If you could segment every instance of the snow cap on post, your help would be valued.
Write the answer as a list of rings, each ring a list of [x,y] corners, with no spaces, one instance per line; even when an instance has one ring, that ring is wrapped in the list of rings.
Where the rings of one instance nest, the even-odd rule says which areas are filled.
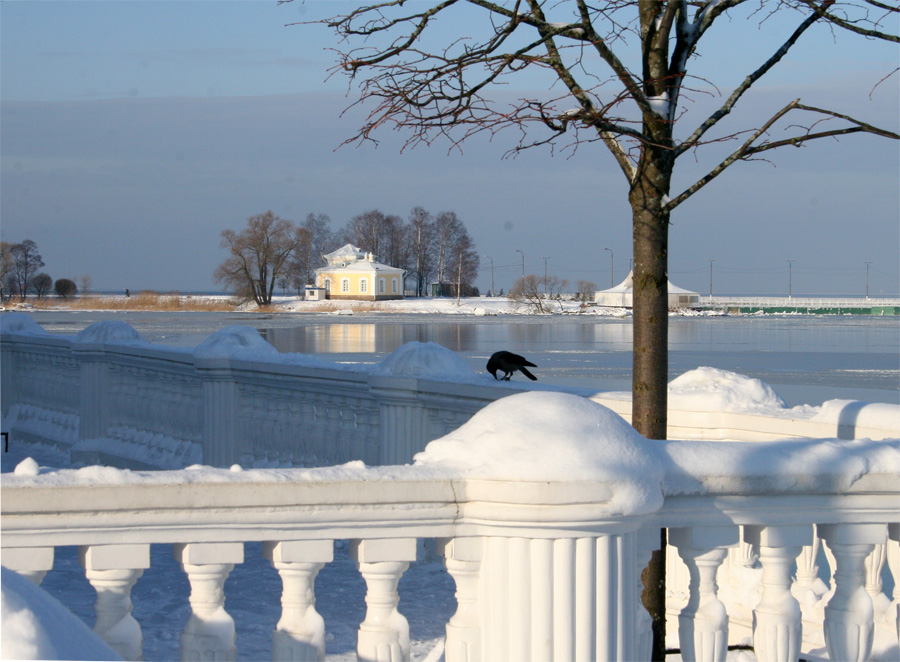
[[[610,515],[639,515],[657,511],[663,504],[664,463],[654,442],[645,439],[612,410],[585,398],[569,394],[548,392],[527,392],[503,398],[487,406],[456,431],[432,442],[414,458],[415,465],[445,472],[452,477],[518,481],[565,482],[586,481],[605,483],[614,494],[608,506]]]
[[[76,334],[75,342],[86,344],[94,343],[98,344],[107,343],[130,344],[146,342],[134,328],[122,321],[103,321],[91,325]]]
[[[42,327],[29,315],[25,313],[15,312],[9,312],[0,317],[0,333],[9,334],[34,335],[48,335],[47,331]]]
[[[193,354],[195,359],[227,359],[231,358],[258,359],[270,358],[279,352],[263,338],[256,329],[245,325],[232,325],[219,330],[195,347]]]
[[[471,379],[475,373],[468,366],[458,354],[434,342],[424,342],[413,341],[402,345],[383,360],[374,368],[373,374],[377,376],[390,376],[424,378]]]

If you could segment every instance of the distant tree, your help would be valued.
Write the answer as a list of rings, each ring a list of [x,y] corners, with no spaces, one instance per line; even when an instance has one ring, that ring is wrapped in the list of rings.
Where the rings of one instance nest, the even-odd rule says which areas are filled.
[[[297,252],[296,263],[291,270],[292,274],[292,283],[299,291],[306,285],[314,282],[313,272],[317,267],[322,265],[322,256],[335,248],[335,236],[330,227],[330,217],[325,214],[316,214],[309,213],[302,227],[305,231],[306,235]]]
[[[24,301],[27,297],[29,282],[35,275],[40,267],[45,265],[34,241],[27,239],[20,243],[11,245],[9,249],[12,259],[12,267],[9,282],[10,288]]]
[[[518,303],[526,303],[535,307],[539,313],[543,313],[547,312],[543,290],[543,278],[537,276],[533,274],[529,274],[516,280],[511,288],[509,292],[509,297]]]
[[[593,301],[597,287],[595,283],[583,280],[578,280],[576,284],[576,289],[575,300],[580,301],[583,305]]]
[[[11,249],[12,244],[8,242],[0,242],[0,301],[5,300],[9,295],[8,279],[10,278],[13,270],[14,261]]]
[[[77,287],[75,281],[64,278],[56,280],[54,287],[55,292],[60,296],[64,298],[67,298],[77,293]]]
[[[81,285],[80,292],[83,296],[87,296],[90,292],[92,288],[92,278],[90,274],[86,273],[81,276]]]
[[[50,291],[53,285],[53,280],[46,272],[41,272],[31,278],[28,285],[28,289],[37,296],[38,299],[43,299]]]
[[[408,233],[410,245],[410,269],[416,280],[416,296],[423,296],[432,272],[433,256],[433,248],[435,244],[435,233],[434,220],[431,214],[422,207],[418,206],[411,210],[408,220]]]
[[[278,278],[287,274],[290,261],[295,257],[295,252],[306,239],[306,231],[287,220],[276,217],[272,211],[248,218],[247,228],[239,233],[227,229],[221,232],[221,246],[228,250],[229,256],[214,272],[215,279],[247,299],[252,298],[260,307],[271,304],[273,291]]]

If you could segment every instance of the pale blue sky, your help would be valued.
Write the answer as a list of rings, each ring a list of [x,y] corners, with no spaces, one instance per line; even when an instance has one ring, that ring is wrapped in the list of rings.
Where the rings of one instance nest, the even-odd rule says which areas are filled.
[[[240,229],[248,216],[267,210],[300,222],[309,212],[329,214],[336,229],[357,213],[373,208],[405,217],[413,206],[456,211],[472,232],[480,252],[494,258],[496,287],[507,288],[521,272],[521,249],[529,272],[543,274],[545,256],[550,274],[610,285],[610,247],[615,255],[615,281],[626,276],[631,232],[624,178],[599,145],[586,145],[572,158],[535,151],[510,161],[502,158],[514,135],[472,142],[462,155],[447,153],[446,144],[399,153],[403,136],[385,132],[381,147],[336,148],[357,126],[359,114],[338,115],[350,102],[343,77],[324,82],[333,59],[325,49],[337,45],[326,28],[284,25],[337,12],[344,4],[331,1],[279,6],[273,1],[70,2],[9,0],[0,3],[0,227],[4,241],[36,240],[52,278],[91,275],[96,289],[215,290],[211,272],[225,257],[218,244],[221,229]],[[709,287],[709,259],[714,259],[714,292],[787,294],[788,259],[793,259],[793,294],[863,294],[866,260],[871,260],[870,292],[897,294],[900,254],[900,159],[896,142],[860,135],[773,154],[771,163],[740,164],[674,212],[669,267],[676,284],[706,293]],[[753,94],[734,121],[755,121],[797,97],[898,130],[898,75],[875,87],[897,64],[897,48],[820,30],[804,41]],[[743,18],[726,25],[705,44],[700,72],[726,92],[784,36]],[[680,169],[675,190],[707,170],[703,158]],[[481,291],[490,288],[490,260],[482,260]],[[696,94],[695,108],[704,109],[722,101]]]

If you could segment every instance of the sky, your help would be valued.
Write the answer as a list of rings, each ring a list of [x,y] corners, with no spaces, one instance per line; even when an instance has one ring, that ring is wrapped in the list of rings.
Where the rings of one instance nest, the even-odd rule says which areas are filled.
[[[241,230],[249,217],[267,210],[300,223],[310,213],[329,215],[336,230],[355,215],[374,208],[406,218],[413,207],[456,212],[472,234],[481,258],[480,291],[508,289],[523,270],[607,287],[625,278],[631,255],[631,223],[626,180],[603,146],[587,143],[574,154],[532,149],[514,159],[503,158],[518,138],[511,133],[465,143],[461,154],[444,143],[402,151],[405,135],[383,131],[379,145],[339,146],[359,128],[363,115],[353,105],[356,92],[341,75],[329,77],[338,41],[325,26],[291,24],[330,16],[354,5],[340,2],[206,1],[80,1],[6,0],[0,4],[0,235],[4,241],[35,240],[51,277],[80,279],[86,273],[97,290],[217,291],[212,272],[227,257],[219,242],[222,229]],[[900,293],[900,153],[897,141],[859,134],[769,153],[767,160],[737,164],[674,212],[670,232],[670,278],[676,285],[706,294],[855,295],[872,295]],[[730,128],[754,126],[796,97],[898,132],[898,74],[887,77],[898,65],[896,47],[816,27],[741,101]],[[705,37],[696,71],[716,87],[696,82],[713,93],[692,92],[690,111],[700,121],[789,34],[796,20],[740,15]],[[683,158],[676,172],[673,195],[704,174],[731,143]],[[458,33],[466,18],[439,26],[440,35]],[[523,89],[541,81],[523,77]]]

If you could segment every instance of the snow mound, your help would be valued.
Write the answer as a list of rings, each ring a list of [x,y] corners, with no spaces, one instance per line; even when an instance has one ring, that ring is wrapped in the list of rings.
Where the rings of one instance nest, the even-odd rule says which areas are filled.
[[[40,472],[38,463],[32,457],[28,457],[23,460],[15,467],[14,474],[21,476],[37,476]]]
[[[814,421],[838,425],[895,430],[900,431],[900,406],[886,403],[868,403],[859,401],[835,399],[827,401],[822,405],[819,411],[812,419]]]
[[[11,312],[3,315],[0,319],[0,333],[5,333],[25,335],[49,335],[30,315],[25,313]]]
[[[45,591],[17,573],[4,567],[0,571],[0,637],[0,657],[5,660],[121,660],[119,656],[78,618]]]
[[[588,399],[568,394],[548,392],[527,392],[503,398],[485,407],[459,429],[431,443],[414,458],[414,466],[443,470],[458,477],[522,481],[595,481],[608,483],[615,495],[609,504],[610,514],[633,515],[656,511],[662,504],[663,462],[654,443],[644,438],[613,411]]]
[[[475,374],[468,366],[462,358],[454,352],[434,342],[424,342],[413,341],[402,345],[383,360],[373,369],[373,375],[381,376],[421,377],[458,379],[462,378],[469,379]]]
[[[144,343],[145,341],[135,329],[126,323],[121,321],[103,321],[91,325],[76,334],[75,342],[82,343]]]
[[[785,403],[770,386],[759,380],[732,372],[709,367],[700,367],[683,374],[671,381],[668,388],[668,403],[671,408],[689,411],[712,412],[758,412],[785,409]]]
[[[277,350],[262,337],[256,329],[243,325],[232,325],[218,331],[196,346],[193,353],[195,358],[212,359],[230,358],[238,355],[242,358],[269,358],[278,354]]]

